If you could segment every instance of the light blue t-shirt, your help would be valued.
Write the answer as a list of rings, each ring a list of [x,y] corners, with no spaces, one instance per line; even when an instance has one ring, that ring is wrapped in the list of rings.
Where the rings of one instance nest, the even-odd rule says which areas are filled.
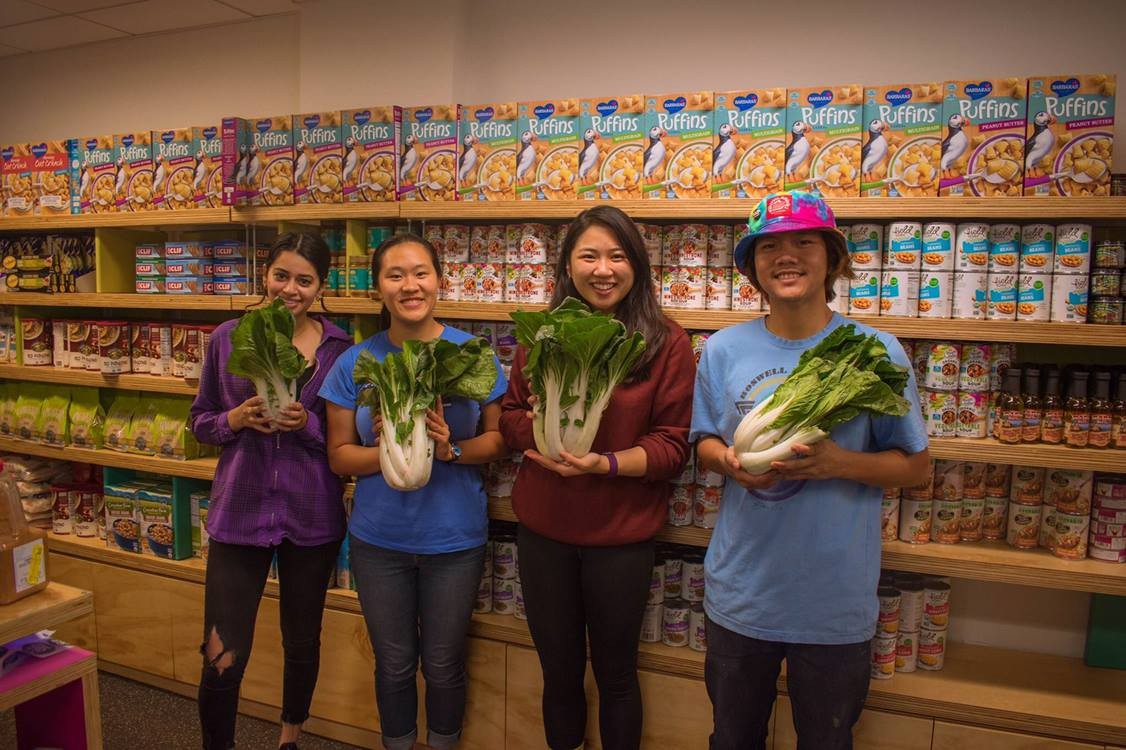
[[[726,484],[717,523],[706,556],[705,610],[718,625],[747,636],[775,642],[818,644],[847,644],[872,638],[878,614],[877,586],[881,551],[881,489],[846,480],[786,481],[753,493],[730,479]],[[782,384],[802,354],[840,325],[851,322],[835,313],[828,326],[810,339],[790,341],[771,334],[761,318],[721,330],[708,339],[697,371],[690,440],[713,434],[729,445],[742,416]],[[831,438],[845,450],[871,452],[899,448],[912,455],[925,449],[928,443],[913,374],[904,394],[912,406],[903,418],[864,415],[831,430]],[[894,362],[912,369],[903,349],[894,337],[857,323],[860,333],[878,333]]]
[[[348,531],[364,542],[389,549],[416,554],[437,554],[467,549],[485,544],[488,530],[487,502],[479,467],[445,462],[434,459],[430,481],[420,489],[404,492],[389,487],[381,473],[358,477]],[[381,361],[390,353],[402,351],[390,342],[387,331],[383,331],[352,347],[338,358],[319,393],[325,400],[343,408],[356,410],[356,427],[363,446],[375,445],[370,408],[364,406],[356,409],[358,390],[351,375],[360,351],[368,351]],[[464,397],[443,400],[444,416],[455,442],[468,440],[476,435],[481,413],[481,404]],[[468,333],[446,325],[441,335],[442,339],[459,344],[474,338]],[[497,383],[484,403],[491,403],[503,395],[508,385],[497,360]]]

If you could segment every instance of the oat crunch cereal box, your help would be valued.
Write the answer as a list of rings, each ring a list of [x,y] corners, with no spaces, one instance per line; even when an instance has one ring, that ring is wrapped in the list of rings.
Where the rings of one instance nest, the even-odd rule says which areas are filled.
[[[74,139],[43,142],[31,145],[32,163],[32,176],[35,199],[34,214],[41,216],[67,215],[71,214],[71,181],[72,161],[77,161],[77,143]]]
[[[387,202],[397,200],[399,187],[397,162],[400,151],[400,133],[402,110],[397,106],[383,106],[342,111],[344,146],[343,173],[344,184],[343,195],[345,202]]]
[[[937,83],[865,87],[863,121],[866,131],[861,152],[861,195],[877,197],[937,197],[942,130],[942,85]]]
[[[517,129],[520,133],[516,156],[517,198],[523,200],[567,200],[576,198],[578,158],[583,141],[579,130],[581,105],[578,99],[520,102]]]
[[[759,198],[782,190],[785,145],[786,91],[783,87],[715,93],[712,181],[712,196],[719,198]]]
[[[112,135],[79,138],[79,155],[80,173],[78,193],[80,213],[87,214],[116,212],[115,185],[116,174],[114,152],[114,139]]]
[[[222,141],[220,129],[215,126],[198,127],[192,127],[192,146],[196,161],[195,173],[192,180],[193,200],[198,208],[220,207],[222,203]]]
[[[292,125],[295,143],[294,180],[294,199],[296,204],[343,203],[342,165],[343,161],[343,143],[340,111],[330,111],[293,116]]]
[[[644,154],[642,172],[644,197],[650,199],[710,198],[714,109],[714,95],[710,91],[651,95],[646,95],[645,122],[648,140]]]
[[[2,194],[2,206],[0,206],[0,215],[11,217],[30,216],[33,212],[35,200],[32,176],[32,165],[33,159],[29,144],[14,144],[0,148],[0,194]]]
[[[114,160],[117,172],[114,187],[117,212],[136,212],[153,208],[155,195],[153,180],[152,139],[150,130],[133,133],[122,134],[114,136]]]
[[[418,201],[452,201],[457,199],[457,151],[460,105],[430,105],[404,108],[402,113],[399,200]]]
[[[1024,195],[1075,196],[1108,195],[1113,154],[1116,76],[1112,74],[1081,74],[1031,78],[1028,82],[1028,111],[1025,150]]]
[[[249,205],[260,206],[294,205],[294,143],[291,116],[273,116],[253,119],[249,122],[251,143],[245,183]]]
[[[623,96],[581,100],[581,130],[582,144],[578,157],[577,194],[580,199],[601,200],[637,199],[641,197],[640,181],[646,140],[644,133],[644,98],[640,93]]]
[[[944,136],[941,146],[939,195],[944,196],[981,196],[1020,195],[1023,189],[1024,139],[1026,120],[1026,80],[1021,77],[964,81],[949,81],[944,84],[943,115]]]
[[[156,208],[166,210],[183,210],[195,208],[194,182],[197,166],[192,127],[152,132],[154,176],[153,180],[155,191],[154,203]]]
[[[461,105],[460,142],[458,149],[457,177],[460,199],[468,201],[495,201],[515,199],[515,179],[518,105],[515,101],[493,104]]]
[[[785,153],[784,186],[786,190],[802,189],[827,197],[858,197],[861,160],[862,113],[862,89],[857,83],[829,88],[816,87],[787,90],[787,127],[789,140]]]

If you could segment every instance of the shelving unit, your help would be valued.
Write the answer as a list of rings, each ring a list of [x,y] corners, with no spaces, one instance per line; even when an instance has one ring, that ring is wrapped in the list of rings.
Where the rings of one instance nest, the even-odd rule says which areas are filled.
[[[206,458],[186,461],[99,449],[48,446],[35,442],[5,436],[0,438],[0,451],[25,454],[59,460],[82,462],[110,467],[130,469],[157,474],[210,480],[214,478],[218,459]]]
[[[0,622],[0,644],[8,643],[14,640],[80,617],[93,613],[93,596],[90,592],[52,581],[41,591],[12,603],[2,606]]]
[[[159,230],[163,228],[180,228],[231,224],[231,211],[226,207],[182,211],[154,211],[130,213],[87,214],[50,217],[0,218],[0,232],[15,231],[55,231],[103,228],[142,228]]]
[[[198,385],[180,378],[156,376],[144,374],[130,374],[108,375],[98,372],[46,366],[24,366],[8,364],[0,364],[0,379],[19,380],[23,381],[132,390],[193,396],[198,392]]]

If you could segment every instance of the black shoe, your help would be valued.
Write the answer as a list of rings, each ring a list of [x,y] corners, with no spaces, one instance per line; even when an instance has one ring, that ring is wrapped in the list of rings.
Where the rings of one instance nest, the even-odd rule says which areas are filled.
[[[289,742],[279,746],[278,750],[299,750],[297,743],[293,742]]]

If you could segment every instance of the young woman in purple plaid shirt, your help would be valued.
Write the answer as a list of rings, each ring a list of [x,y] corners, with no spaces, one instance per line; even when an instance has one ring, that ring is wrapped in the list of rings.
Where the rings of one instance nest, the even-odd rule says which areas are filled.
[[[223,446],[211,494],[207,528],[210,544],[206,575],[202,673],[198,697],[204,749],[227,750],[233,747],[240,684],[251,652],[256,614],[272,560],[277,555],[284,666],[280,748],[293,750],[308,712],[318,675],[321,621],[327,585],[346,527],[341,482],[328,466],[325,438],[325,404],[317,393],[335,361],[353,343],[345,333],[325,319],[308,314],[312,305],[320,299],[330,265],[330,250],[318,235],[290,233],[278,237],[267,260],[264,303],[280,297],[296,319],[293,342],[310,364],[297,381],[298,400],[273,421],[263,415],[263,403],[249,380],[226,372],[235,320],[220,324],[211,338],[196,398],[191,409],[191,430],[201,442]]]

